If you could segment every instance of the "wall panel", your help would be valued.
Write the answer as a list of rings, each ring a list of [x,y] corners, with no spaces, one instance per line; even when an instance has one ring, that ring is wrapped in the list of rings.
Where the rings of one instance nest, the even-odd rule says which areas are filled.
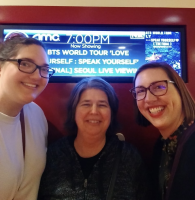
[[[0,6],[0,24],[78,24],[135,24],[142,25],[146,24],[153,25],[186,25],[187,35],[187,45],[188,81],[187,86],[195,98],[195,28],[194,24],[195,14],[195,9],[165,8],[132,8],[102,7],[57,7],[35,6],[28,7],[24,6]],[[153,146],[156,139],[159,135],[158,131],[154,127],[143,128],[136,125],[133,114],[133,99],[128,91],[133,85],[129,83],[121,84],[114,83],[113,85],[119,97],[120,105],[118,118],[122,125],[121,131],[125,134],[126,139],[134,144],[141,152],[144,158],[149,162],[151,155]],[[50,142],[66,134],[63,128],[63,124],[66,116],[65,105],[70,92],[74,85],[73,83],[50,83],[42,94],[35,101],[40,105],[44,111],[52,129],[52,130],[57,130],[49,135]]]

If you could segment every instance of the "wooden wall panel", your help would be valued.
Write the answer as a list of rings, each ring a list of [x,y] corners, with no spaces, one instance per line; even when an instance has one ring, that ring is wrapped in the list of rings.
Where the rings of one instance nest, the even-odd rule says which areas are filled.
[[[63,7],[29,6],[0,6],[0,24],[120,24],[155,25],[186,25],[187,31],[187,56],[188,81],[187,85],[194,98],[195,96],[195,28],[194,24],[195,14],[195,9],[165,8],[121,8],[111,7],[107,8],[101,7]],[[149,162],[151,155],[153,146],[156,139],[159,135],[158,131],[154,127],[143,128],[136,125],[133,112],[133,99],[128,91],[133,85],[129,83],[121,84],[114,83],[116,84],[112,84],[118,95],[120,103],[118,118],[122,126],[121,132],[123,132],[126,138],[126,140],[132,143],[138,148],[145,159]],[[66,133],[63,128],[63,126],[66,115],[65,105],[70,92],[74,85],[73,83],[50,83],[42,94],[36,99],[36,103],[40,105],[44,111],[50,123],[51,130],[56,130],[49,135],[49,141],[52,142]]]

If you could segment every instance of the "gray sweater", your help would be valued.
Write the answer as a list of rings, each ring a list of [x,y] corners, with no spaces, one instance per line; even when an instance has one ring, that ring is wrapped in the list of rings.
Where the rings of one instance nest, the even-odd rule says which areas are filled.
[[[39,194],[39,200],[102,200],[106,200],[107,193],[118,148],[119,142],[120,142],[116,136],[107,137],[106,145],[104,148],[98,160],[94,166],[92,171],[87,179],[85,179],[76,153],[73,146],[71,145],[70,138],[66,137],[60,140],[48,149],[46,169],[42,177]],[[148,192],[147,189],[148,185],[147,184],[146,173],[140,156],[133,146],[125,142],[122,142],[122,151],[113,196],[113,200],[146,200]]]

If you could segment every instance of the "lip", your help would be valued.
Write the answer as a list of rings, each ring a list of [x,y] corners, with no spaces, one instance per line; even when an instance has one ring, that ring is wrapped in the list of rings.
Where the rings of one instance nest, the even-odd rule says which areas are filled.
[[[165,106],[151,106],[153,107],[148,107],[148,111],[151,117],[156,118],[160,117],[162,114],[163,116],[163,114],[165,110]],[[153,110],[153,112],[150,111]]]

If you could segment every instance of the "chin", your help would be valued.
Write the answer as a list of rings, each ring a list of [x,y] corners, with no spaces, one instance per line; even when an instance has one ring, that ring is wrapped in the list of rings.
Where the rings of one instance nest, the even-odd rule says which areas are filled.
[[[148,120],[155,128],[159,129],[164,126],[164,123],[162,123],[162,120],[158,121],[160,122],[152,120]]]
[[[153,126],[159,130],[164,129],[165,125],[166,124],[158,123],[153,123]]]
[[[37,98],[30,96],[32,97],[27,97],[23,98],[24,105],[25,104],[26,104],[30,103],[36,99]]]

